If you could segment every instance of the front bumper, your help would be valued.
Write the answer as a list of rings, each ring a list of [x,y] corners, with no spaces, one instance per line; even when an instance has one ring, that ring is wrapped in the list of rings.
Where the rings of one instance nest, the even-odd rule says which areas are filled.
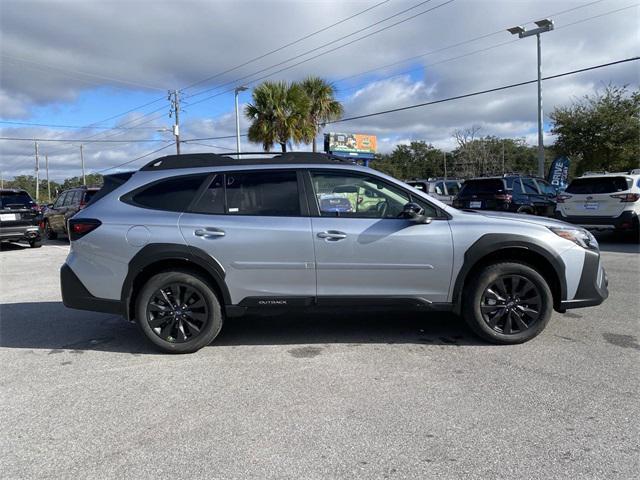
[[[121,301],[101,298],[96,297],[91,294],[70,267],[65,263],[61,268],[60,275],[62,298],[64,305],[69,308],[124,315],[124,311]]]
[[[560,306],[559,310],[563,312],[569,309],[579,308],[599,305],[607,299],[609,294],[608,289],[608,278],[606,272],[600,262],[600,256],[598,252],[587,250],[585,253],[585,258],[582,272],[578,287],[574,299],[560,302]]]
[[[619,217],[593,216],[566,216],[556,209],[555,215],[557,219],[573,224],[581,226],[590,230],[637,230],[639,223],[638,216],[635,211],[624,211]]]

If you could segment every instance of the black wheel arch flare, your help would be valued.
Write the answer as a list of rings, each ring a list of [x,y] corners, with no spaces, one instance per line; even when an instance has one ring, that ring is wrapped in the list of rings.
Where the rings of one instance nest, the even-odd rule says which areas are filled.
[[[177,244],[154,243],[144,247],[130,260],[128,271],[121,290],[121,301],[125,311],[125,317],[131,320],[134,316],[132,301],[137,294],[138,286],[138,279],[146,277],[147,273],[165,265],[172,265],[181,264],[188,268],[205,273],[217,293],[221,296],[220,300],[222,305],[231,305],[231,297],[225,282],[225,273],[221,265],[208,254],[201,249],[187,245]]]
[[[546,248],[545,244],[536,238],[517,234],[485,234],[470,246],[465,253],[463,265],[458,273],[454,283],[452,300],[456,311],[460,311],[462,292],[465,282],[474,268],[484,260],[491,257],[498,259],[501,251],[511,250],[512,251],[522,249],[524,256],[536,255],[543,257],[550,266],[556,278],[551,280],[557,282],[559,298],[554,298],[554,306],[559,307],[560,302],[566,300],[567,290],[565,274],[565,266],[560,256]],[[507,253],[505,260],[511,259]],[[533,264],[534,269],[541,266]]]

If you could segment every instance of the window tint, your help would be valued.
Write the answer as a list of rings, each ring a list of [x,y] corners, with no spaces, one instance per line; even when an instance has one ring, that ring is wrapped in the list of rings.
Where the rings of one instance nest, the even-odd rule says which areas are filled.
[[[214,177],[205,191],[192,210],[195,213],[220,214],[225,214],[225,199],[224,178],[224,174],[219,174]]]
[[[312,174],[312,181],[321,216],[330,217],[371,218],[397,218],[403,210],[405,205],[412,200],[423,206],[428,216],[436,216],[437,210],[427,203],[415,198],[410,199],[409,195],[401,189],[373,177],[338,173],[320,172]]]
[[[94,190],[86,190],[84,194],[84,202],[87,203],[89,202],[98,191]]]
[[[160,181],[152,184],[134,194],[131,198],[132,202],[137,205],[153,209],[180,212],[186,210],[207,175],[203,174],[178,177]]]
[[[297,216],[301,215],[299,194],[296,173],[292,171],[264,171],[260,172],[239,172],[226,174],[226,206],[228,214],[239,215],[286,216]]]
[[[455,181],[447,181],[446,184],[448,195],[454,195],[454,196],[458,194],[460,189],[460,183]]]
[[[522,178],[522,184],[524,188],[525,193],[528,194],[539,194],[537,187],[534,180],[530,178]]]
[[[587,178],[582,178],[574,179],[569,185],[566,190],[567,193],[574,194],[601,194],[614,193],[629,190],[632,186],[634,181],[630,178],[622,177],[591,177]]]
[[[541,180],[536,180],[536,182],[540,188],[541,192],[546,195],[549,196],[554,196],[558,195],[556,190],[552,185],[545,181]]]
[[[54,207],[59,207],[63,205],[67,195],[66,191],[65,193],[62,193],[56,200],[54,204]]]
[[[12,206],[31,206],[33,202],[30,196],[25,192],[12,192],[6,191],[0,193],[0,208],[4,208]]]
[[[62,206],[68,206],[72,205],[73,201],[74,193],[73,191],[68,191],[65,196],[63,200]]]
[[[417,189],[426,193],[427,189],[427,187],[426,183],[422,182],[408,182],[408,184]]]
[[[477,180],[468,180],[464,183],[460,192],[461,195],[494,194],[499,191],[503,191],[504,187],[503,180],[499,179],[479,179]]]
[[[444,184],[444,182],[437,182],[434,187],[434,190],[437,195],[445,195]]]

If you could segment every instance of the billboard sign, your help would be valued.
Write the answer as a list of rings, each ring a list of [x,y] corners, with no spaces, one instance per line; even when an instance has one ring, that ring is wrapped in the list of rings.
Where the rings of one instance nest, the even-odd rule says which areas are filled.
[[[329,133],[325,135],[325,151],[333,153],[356,154],[368,154],[372,155],[376,153],[377,147],[377,138],[375,135],[371,135],[347,133]]]
[[[550,167],[547,180],[557,189],[562,189],[566,188],[569,173],[570,161],[568,157],[559,157],[553,161]]]

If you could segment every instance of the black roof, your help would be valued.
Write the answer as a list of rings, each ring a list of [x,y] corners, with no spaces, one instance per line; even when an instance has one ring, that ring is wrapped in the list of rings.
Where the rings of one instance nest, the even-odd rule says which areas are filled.
[[[246,155],[250,158],[232,158],[239,154],[233,153],[222,155],[211,153],[200,153],[164,156],[150,162],[139,170],[144,171],[150,171],[189,168],[246,165],[258,165],[306,163],[312,164],[323,163],[354,163],[350,160],[324,153],[302,152],[288,152],[284,153],[268,152],[242,152],[241,156]],[[264,157],[264,155],[275,155],[272,157]]]

